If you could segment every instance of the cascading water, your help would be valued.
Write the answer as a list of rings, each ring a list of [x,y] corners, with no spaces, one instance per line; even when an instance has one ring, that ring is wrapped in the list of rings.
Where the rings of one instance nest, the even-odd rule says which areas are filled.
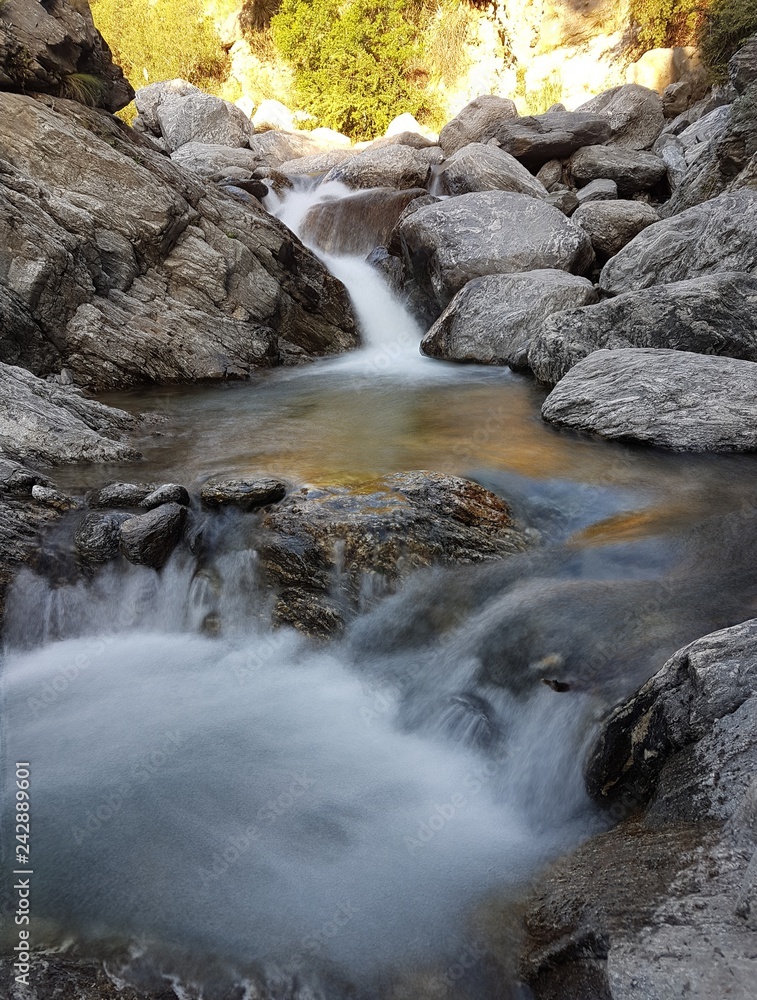
[[[90,579],[23,572],[9,597],[2,678],[3,757],[32,763],[35,878],[33,939],[56,946],[75,938],[86,951],[107,955],[112,974],[149,985],[169,979],[180,998],[193,980],[208,1000],[232,982],[247,983],[245,996],[527,996],[508,961],[516,945],[517,901],[540,866],[603,824],[584,796],[580,766],[597,714],[623,685],[628,690],[660,665],[659,656],[754,600],[754,560],[740,549],[739,521],[752,498],[756,478],[747,458],[665,456],[557,435],[538,422],[539,390],[508,372],[449,366],[419,358],[419,329],[364,260],[325,258],[350,289],[364,331],[365,349],[301,370],[269,373],[250,385],[119,399],[135,408],[163,408],[169,445],[149,440],[143,468],[70,469],[71,487],[120,476],[197,482],[213,472],[277,471],[297,483],[339,476],[348,481],[412,467],[469,473],[513,499],[517,513],[538,529],[539,551],[497,564],[423,576],[352,623],[344,638],[323,645],[271,625],[270,597],[259,584],[256,519],[249,514],[219,520],[203,565],[185,548],[159,573],[117,562]],[[345,191],[298,191],[275,209],[294,230],[313,202]],[[540,684],[551,670],[567,694]],[[708,576],[691,574],[691,564],[706,565]],[[639,614],[642,638],[628,625]],[[706,519],[717,502],[718,525]]]

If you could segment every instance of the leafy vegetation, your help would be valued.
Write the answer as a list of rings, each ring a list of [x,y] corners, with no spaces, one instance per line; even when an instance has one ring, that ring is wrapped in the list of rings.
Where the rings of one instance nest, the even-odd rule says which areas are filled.
[[[212,21],[206,16],[202,0],[92,0],[91,6],[96,25],[112,49],[117,62],[121,65],[133,86],[139,87],[152,82],[180,77],[208,91],[216,91],[227,74],[228,58],[221,45]]]
[[[104,80],[92,74],[74,72],[63,77],[60,84],[59,92],[60,96],[95,108],[105,96],[107,92],[107,86]]]
[[[727,63],[730,58],[746,39],[757,32],[757,3],[753,0],[714,0],[708,10],[700,32],[700,43],[704,60],[711,68],[716,79],[723,79],[727,74]]]

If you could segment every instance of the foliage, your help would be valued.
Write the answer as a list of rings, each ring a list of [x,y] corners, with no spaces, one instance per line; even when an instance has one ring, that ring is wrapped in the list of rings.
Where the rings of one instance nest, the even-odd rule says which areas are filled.
[[[474,8],[467,3],[456,0],[439,0],[438,6],[428,7],[428,25],[423,35],[422,52],[422,60],[432,79],[448,86],[453,86],[469,67],[472,59],[465,48],[471,26],[475,20]]]
[[[695,43],[698,31],[702,23],[708,0],[632,0],[630,10],[632,20],[636,24],[638,41],[642,51],[654,48]]]
[[[406,0],[283,0],[281,9],[271,22],[272,37],[278,52],[294,69],[299,107],[315,116],[316,124],[335,128],[356,139],[369,138],[384,131],[392,119],[401,113],[410,112],[420,120],[428,120],[435,112],[434,101],[423,90],[431,75],[422,62],[420,23],[407,15],[414,12]]]
[[[139,87],[152,82],[180,77],[206,90],[214,91],[226,76],[228,60],[210,19],[206,17],[202,0],[92,0],[92,12],[96,25],[113,51],[114,57],[124,70],[132,85]]]
[[[716,79],[726,78],[728,60],[749,37],[757,32],[757,3],[753,0],[716,0],[711,4],[703,23],[700,41],[703,59],[711,68]]]
[[[281,0],[244,0],[239,16],[239,21],[246,38],[259,32],[265,31],[270,25],[272,19],[278,12],[281,6]]]
[[[63,97],[91,107],[96,107],[107,94],[107,84],[100,78],[91,74],[75,72],[66,75],[62,78],[59,87],[59,95]]]

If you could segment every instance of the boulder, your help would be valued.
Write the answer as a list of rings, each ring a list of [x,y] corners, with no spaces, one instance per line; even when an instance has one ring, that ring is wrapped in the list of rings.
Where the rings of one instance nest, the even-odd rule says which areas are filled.
[[[463,147],[446,159],[440,169],[438,174],[446,194],[457,195],[480,191],[501,190],[524,194],[538,198],[546,198],[547,191],[543,184],[536,178],[514,157],[497,147],[478,143],[472,143]]]
[[[583,147],[606,142],[610,138],[611,130],[606,118],[586,113],[556,111],[533,117],[518,118],[501,124],[495,135],[496,143],[531,170],[537,170],[550,160],[567,158]]]
[[[127,434],[138,429],[139,420],[127,413],[85,398],[72,389],[39,379],[24,369],[0,364],[0,453],[23,460],[28,458],[53,464],[76,463],[90,461],[121,461],[140,457],[127,441]]]
[[[421,349],[424,354],[444,360],[526,367],[531,340],[540,332],[545,318],[562,310],[571,310],[597,302],[597,294],[590,281],[559,270],[537,270],[520,274],[491,275],[471,280],[455,295],[450,304],[422,340]]]
[[[757,268],[757,191],[742,190],[731,194],[725,194],[646,228],[603,266],[599,281],[601,288],[612,296],[624,292],[725,271],[754,272]]]
[[[757,363],[757,275],[727,272],[625,293],[589,308],[571,309],[547,320],[532,340],[527,363],[539,381],[555,384],[577,363],[595,351],[628,348],[661,348],[732,357]]]
[[[282,163],[300,157],[325,151],[318,142],[305,132],[289,132],[277,130],[271,130],[252,136],[249,141],[251,151],[258,161],[270,168],[278,169]]]
[[[484,143],[496,135],[498,129],[504,122],[518,117],[518,111],[512,100],[487,94],[477,97],[462,109],[457,116],[444,126],[439,137],[439,143],[445,156],[449,156],[470,143]]]
[[[659,214],[650,206],[642,202],[626,200],[593,201],[578,208],[572,215],[572,221],[586,231],[590,238],[595,252],[599,258],[605,259],[617,253],[640,232],[647,227],[659,221]]]
[[[127,560],[138,565],[144,565],[157,570],[163,567],[181,538],[183,532],[187,514],[186,508],[178,504],[168,503],[143,514],[127,518],[120,524],[120,550]]]
[[[575,192],[569,189],[563,189],[549,194],[545,200],[550,205],[558,209],[566,216],[571,216],[578,206],[579,201]]]
[[[579,187],[598,179],[607,179],[615,181],[620,196],[628,196],[654,187],[666,174],[666,164],[653,153],[613,146],[593,145],[583,147],[572,156],[568,165],[570,173]]]
[[[240,168],[250,173],[260,166],[261,158],[249,148],[233,147],[216,144],[189,142],[171,154],[172,161],[187,170],[191,171],[204,179],[209,179],[221,173]]]
[[[139,506],[146,510],[150,510],[167,503],[174,503],[188,507],[191,502],[189,493],[183,485],[168,483],[160,486],[145,497],[140,501]]]
[[[134,99],[138,114],[137,121],[140,127],[155,136],[161,136],[161,131],[158,115],[160,105],[164,99],[169,100],[173,98],[202,94],[201,90],[185,80],[179,78],[171,80],[161,81],[137,89]]]
[[[557,209],[538,199],[502,191],[463,194],[419,209],[400,222],[399,232],[406,265],[426,300],[428,315],[435,319],[468,280],[488,274],[503,274],[541,269],[558,269],[580,273],[589,267],[593,259],[590,240],[583,230],[575,226]]]
[[[86,505],[92,509],[121,508],[135,508],[140,507],[145,499],[154,494],[157,488],[155,484],[120,482],[113,482],[90,492],[86,495]]]
[[[366,191],[359,191],[349,197],[325,201],[315,205],[307,212],[301,224],[300,230],[303,240],[310,246],[314,246],[329,254],[351,254],[365,256],[378,246],[386,246],[394,229],[407,206],[414,200],[427,194],[426,190],[421,188],[398,190],[391,188],[376,188]]]
[[[293,111],[280,101],[272,99],[265,99],[258,105],[252,118],[252,123],[256,131],[278,130],[291,131],[295,129],[295,116]]]
[[[120,537],[121,525],[130,519],[130,514],[111,512],[104,513],[92,512],[85,515],[77,527],[74,538],[75,548],[81,560],[90,566],[98,566],[116,558],[120,550]]]
[[[206,506],[213,507],[233,506],[245,510],[251,510],[279,502],[287,495],[287,484],[273,478],[260,478],[247,480],[212,480],[204,484],[201,491],[201,500]]]
[[[536,178],[544,185],[547,190],[551,192],[555,186],[561,184],[563,177],[563,164],[561,160],[554,159],[549,161],[542,166],[536,174]]]
[[[368,188],[385,187],[403,189],[424,187],[429,177],[431,166],[429,161],[422,151],[403,145],[394,144],[375,148],[369,148],[337,164],[325,175],[324,182],[339,181],[353,188]]]
[[[591,181],[579,190],[576,193],[579,206],[595,201],[604,201],[613,200],[618,198],[618,188],[617,184],[614,180],[606,179],[597,179]]]
[[[294,590],[300,597],[291,607],[306,615],[309,603],[329,596],[344,617],[353,614],[369,596],[391,593],[408,574],[422,565],[480,562],[524,550],[528,542],[525,533],[514,523],[507,505],[498,497],[468,480],[427,472],[409,472],[354,486],[304,489],[289,496],[266,514],[262,522],[265,533],[260,549],[261,563],[269,581],[286,593]],[[300,617],[291,623],[307,629],[307,619]],[[315,615],[322,627],[328,627],[328,619]]]
[[[280,173],[290,176],[316,176],[325,174],[334,167],[355,155],[353,151],[345,149],[337,149],[326,152],[314,153],[283,162],[279,166]]]
[[[757,451],[757,364],[727,357],[714,357],[674,350],[622,349],[596,351],[571,368],[546,399],[542,408],[542,418],[561,427],[594,433],[611,440],[634,441],[680,451]]]
[[[661,97],[665,119],[672,119],[685,112],[691,102],[692,87],[687,81],[678,81],[667,86],[663,92]]]
[[[610,144],[631,150],[647,150],[651,148],[663,129],[665,122],[663,104],[658,94],[654,90],[632,83],[614,88],[601,94],[580,106],[577,110],[587,115],[602,116],[608,121],[611,129]]]
[[[41,3],[36,0],[5,0],[0,11],[0,90],[14,90],[45,93],[65,97],[84,96],[88,102],[114,113],[124,107],[134,98],[134,92],[119,66],[113,62],[110,49],[95,27],[88,3],[75,0],[58,0],[54,3]]]
[[[370,142],[366,148],[374,149],[389,145],[405,145],[417,149],[438,150],[440,161],[444,156],[439,146],[430,139],[413,131],[403,131],[380,137]]]
[[[37,502],[54,509],[62,513],[71,510],[78,509],[81,505],[81,501],[57,489],[40,485],[34,485],[31,492],[32,498]]]
[[[42,352],[39,339],[30,338],[28,352],[16,332],[11,348],[18,362],[42,376],[69,369],[77,385],[96,390],[150,382],[162,383],[207,378],[247,377],[251,369],[355,346],[358,340],[347,292],[280,222],[255,203],[243,205],[169,161],[117,119],[72,102],[0,93],[0,145],[4,151],[3,197],[0,201],[0,283],[20,302],[49,346]]]
[[[171,153],[190,142],[231,147],[247,147],[253,130],[249,118],[235,105],[209,94],[199,93],[165,95],[158,105],[156,112],[161,135]]]

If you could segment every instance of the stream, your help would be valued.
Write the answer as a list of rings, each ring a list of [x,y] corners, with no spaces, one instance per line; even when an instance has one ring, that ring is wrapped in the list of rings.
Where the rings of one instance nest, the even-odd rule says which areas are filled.
[[[27,569],[9,595],[2,678],[3,758],[32,763],[35,940],[101,956],[115,981],[173,985],[177,997],[258,997],[529,997],[516,970],[518,907],[544,865],[609,824],[583,792],[582,763],[597,724],[612,704],[657,670],[671,651],[708,631],[752,616],[757,608],[757,561],[744,540],[754,536],[757,460],[750,456],[678,455],[558,433],[539,418],[545,389],[506,369],[446,364],[419,355],[420,330],[377,272],[357,258],[324,258],[352,295],[366,346],[350,354],[305,366],[257,372],[246,382],[110,393],[103,402],[164,417],[138,441],[141,463],[56,469],[58,485],[79,492],[110,480],[179,482],[191,489],[210,477],[280,476],[292,485],[361,484],[391,473],[421,469],[468,476],[507,499],[539,540],[531,553],[495,563],[418,574],[397,595],[367,606],[342,638],[320,644],[288,629],[274,630],[258,576],[253,519],[231,514],[220,525],[210,572],[199,577],[186,553],[178,550],[162,573],[118,562],[91,580],[51,580]],[[313,200],[345,193],[302,190],[271,207],[294,231]],[[208,608],[218,612],[225,626],[218,637],[200,633]],[[561,683],[555,691],[533,673],[533,663],[549,664]]]

